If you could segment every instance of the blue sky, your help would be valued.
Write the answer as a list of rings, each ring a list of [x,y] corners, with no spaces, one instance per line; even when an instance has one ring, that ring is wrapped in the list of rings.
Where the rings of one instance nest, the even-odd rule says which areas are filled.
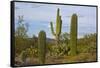
[[[22,23],[28,23],[29,25],[28,35],[31,37],[33,36],[33,34],[37,36],[38,36],[38,34],[40,30],[44,30],[46,33],[47,37],[51,38],[55,38],[54,37],[51,33],[50,26],[50,21],[52,21],[54,25],[54,29],[55,28],[55,24],[56,16],[57,8],[61,9],[60,10],[60,14],[62,17],[62,33],[66,32],[69,33],[70,31],[70,24],[71,16],[74,12],[75,13],[78,15],[78,37],[81,37],[85,35],[86,34],[92,33],[96,33],[96,7],[92,7],[80,6],[62,5],[46,4],[32,3],[28,3],[16,2],[15,5],[15,24],[19,23],[18,22],[18,16],[22,16],[23,14],[24,18],[24,22]],[[17,25],[14,26],[17,27]]]

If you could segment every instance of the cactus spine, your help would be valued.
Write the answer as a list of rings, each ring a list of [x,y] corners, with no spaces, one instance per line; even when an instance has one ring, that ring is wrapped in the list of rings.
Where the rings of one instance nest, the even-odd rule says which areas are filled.
[[[62,23],[61,17],[59,13],[59,12],[60,11],[58,7],[57,11],[56,24],[56,31],[54,31],[53,24],[53,22],[50,22],[51,27],[51,31],[54,36],[55,36],[57,44],[58,46],[59,41],[59,37],[61,33]]]
[[[75,14],[73,14],[71,19],[71,23],[70,34],[70,55],[76,55],[77,53],[77,15]]]
[[[46,49],[46,33],[44,31],[40,31],[39,33],[38,40],[38,52],[39,62],[40,64],[44,64],[45,62]]]

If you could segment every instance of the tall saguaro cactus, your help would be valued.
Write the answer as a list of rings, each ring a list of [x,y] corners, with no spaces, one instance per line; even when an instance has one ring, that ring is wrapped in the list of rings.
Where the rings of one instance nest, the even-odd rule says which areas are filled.
[[[55,36],[57,44],[56,42],[57,46],[59,42],[59,37],[61,33],[62,23],[61,17],[59,11],[60,11],[58,7],[57,11],[56,24],[56,29],[55,30],[57,31],[54,31],[53,24],[53,22],[50,22],[51,27],[51,31],[54,36]]]
[[[44,64],[45,62],[46,49],[46,33],[44,31],[40,31],[39,33],[38,40],[38,52],[39,62],[40,64]]]
[[[70,55],[76,55],[77,53],[77,19],[78,19],[76,14],[73,14],[71,19],[71,23],[70,34]]]

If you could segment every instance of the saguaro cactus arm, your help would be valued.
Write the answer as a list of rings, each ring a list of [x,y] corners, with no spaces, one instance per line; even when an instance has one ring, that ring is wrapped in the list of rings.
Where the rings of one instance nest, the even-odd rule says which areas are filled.
[[[50,22],[51,30],[52,33],[55,37],[54,27],[53,29],[53,24],[54,23]]]

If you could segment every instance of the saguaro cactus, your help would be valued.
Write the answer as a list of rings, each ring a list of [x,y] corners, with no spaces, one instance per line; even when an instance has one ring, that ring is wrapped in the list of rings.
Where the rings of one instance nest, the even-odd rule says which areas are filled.
[[[40,31],[39,33],[38,40],[38,52],[39,62],[40,64],[44,64],[45,62],[46,49],[46,33],[44,31]]]
[[[59,12],[60,11],[58,7],[57,11],[56,24],[56,31],[54,31],[53,24],[54,23],[50,22],[51,27],[51,31],[54,36],[55,36],[57,42],[57,46],[59,42],[59,37],[61,33],[62,23],[61,17],[59,13]]]
[[[71,23],[70,34],[70,55],[76,55],[77,53],[77,15],[75,14],[73,14],[71,19]]]

